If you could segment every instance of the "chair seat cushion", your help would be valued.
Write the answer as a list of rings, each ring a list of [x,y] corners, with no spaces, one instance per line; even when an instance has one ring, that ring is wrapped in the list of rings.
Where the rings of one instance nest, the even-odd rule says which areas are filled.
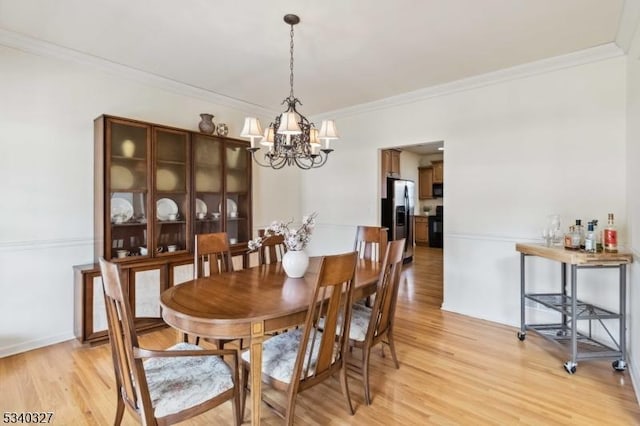
[[[232,369],[219,356],[190,356],[186,357],[150,358],[143,363],[156,418],[163,417],[197,405],[233,388]],[[198,346],[186,343],[179,343],[166,350],[203,350]]]
[[[272,378],[284,383],[290,383],[303,334],[303,328],[298,328],[274,336],[270,338],[263,343],[262,365],[262,373]],[[309,359],[310,345],[307,345],[303,370],[306,369],[308,363],[310,362],[309,376],[313,375],[318,356],[319,349],[322,333],[318,330],[315,338],[317,343],[314,345],[310,361]],[[242,359],[249,364],[250,361],[250,351],[246,351],[242,353]]]
[[[354,304],[352,309],[351,320],[349,331],[349,339],[361,342],[365,340],[372,313],[372,309],[360,304]],[[321,318],[318,324],[318,328],[324,329],[324,318]],[[339,317],[337,326],[339,334],[342,323],[342,317]]]
[[[349,332],[349,339],[361,342],[365,340],[370,321],[371,321],[372,309],[363,305],[354,305],[352,311],[350,327]]]

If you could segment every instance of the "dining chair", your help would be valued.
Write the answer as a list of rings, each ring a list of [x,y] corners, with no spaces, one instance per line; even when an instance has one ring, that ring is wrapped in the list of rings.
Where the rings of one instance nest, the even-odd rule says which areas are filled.
[[[380,342],[388,345],[396,368],[399,368],[395,347],[393,332],[395,309],[403,262],[403,252],[405,239],[388,242],[378,280],[375,300],[371,308],[358,304],[354,304],[352,314],[349,333],[350,356],[347,360],[349,369],[359,374],[363,382],[366,404],[371,405],[369,378],[369,362],[372,348]],[[360,359],[355,355],[351,348],[360,348]],[[384,356],[384,346],[382,346],[382,356]]]
[[[354,249],[358,254],[358,258],[380,262],[384,259],[388,239],[387,234],[388,228],[384,227],[358,225],[356,230],[356,234],[354,244]],[[358,304],[371,307],[373,303],[373,296],[367,296],[367,297],[358,301]]]
[[[354,250],[358,253],[358,257],[362,259],[374,260],[380,262],[384,259],[385,252],[388,240],[386,227],[369,226],[357,225],[356,235],[354,243]]]
[[[201,278],[207,276],[229,272],[233,272],[234,268],[232,258],[230,251],[230,243],[226,232],[221,232],[217,233],[196,234],[195,239],[194,262],[194,279]],[[211,339],[207,339],[215,344],[217,348],[222,349],[226,343],[233,340]],[[184,332],[183,340],[188,342],[188,335]],[[195,345],[199,343],[200,337],[195,337]],[[240,341],[240,347],[242,347],[242,338]]]
[[[179,343],[165,350],[151,350],[140,347],[135,330],[133,314],[129,303],[127,291],[122,284],[119,266],[100,257],[100,263],[108,324],[108,332],[115,372],[117,399],[117,406],[114,424],[119,425],[122,421],[125,408],[143,425],[169,425],[201,414],[231,399],[235,425],[241,425],[239,374],[237,350],[205,350],[195,345]],[[223,355],[232,361],[230,366],[223,359]]]
[[[195,237],[194,266],[194,279],[210,275],[233,271],[234,269],[230,249],[230,243],[226,232],[218,232],[220,233],[196,234]]]
[[[263,400],[271,407],[276,408],[276,412],[285,419],[287,425],[293,425],[297,394],[338,374],[347,409],[350,414],[354,413],[349,394],[346,372],[345,358],[348,346],[349,321],[346,327],[341,327],[338,321],[339,317],[350,319],[352,303],[354,279],[357,260],[356,252],[323,257],[309,303],[309,307],[303,327],[278,334],[263,342],[262,381],[274,389],[285,392],[287,396],[287,404],[285,410],[278,410],[275,402],[262,395]],[[243,389],[247,389],[250,366],[250,351],[246,351],[242,354],[243,370]],[[324,314],[325,327],[323,331],[318,330],[317,324]],[[244,414],[246,391],[242,406]]]
[[[286,247],[284,243],[284,235],[272,235],[262,241],[262,245],[258,250],[258,263],[261,265],[277,263],[282,260],[282,258],[286,252]],[[258,235],[263,239],[265,234],[265,229],[260,229]]]

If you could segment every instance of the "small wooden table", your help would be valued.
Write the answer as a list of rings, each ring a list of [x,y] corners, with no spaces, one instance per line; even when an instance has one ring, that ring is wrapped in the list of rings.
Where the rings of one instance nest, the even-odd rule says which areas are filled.
[[[571,374],[575,373],[578,360],[598,358],[616,358],[612,365],[615,370],[623,372],[626,368],[626,265],[632,262],[633,257],[631,253],[622,251],[615,253],[589,253],[582,251],[567,250],[562,247],[547,247],[543,245],[518,243],[515,248],[520,254],[521,320],[521,328],[517,335],[521,341],[525,340],[527,330],[531,330],[550,340],[569,347],[571,358],[564,365],[565,370]],[[615,312],[578,299],[577,282],[577,270],[582,269],[601,269],[612,268],[619,270],[619,311]],[[525,286],[525,256],[536,256],[561,263],[561,291],[557,293],[527,293]],[[525,322],[525,301],[529,299],[561,314],[560,323],[544,324],[531,324]],[[603,326],[614,344],[604,343],[591,334],[591,325],[588,333],[581,333],[577,327],[578,320],[597,321]],[[619,339],[617,343],[602,320],[619,320]],[[571,282],[570,293],[567,292],[567,264],[571,267]],[[579,343],[583,345],[584,351],[579,351]]]
[[[162,316],[166,323],[185,333],[216,339],[227,339],[248,338],[251,352],[251,387],[252,425],[260,424],[262,345],[266,334],[300,324],[304,322],[319,270],[321,258],[310,258],[310,264],[305,277],[296,279],[287,277],[280,263],[255,267],[229,273],[192,280],[166,290],[161,295]],[[379,263],[360,259],[357,264],[354,293],[354,300],[367,296],[375,292],[380,267]]]

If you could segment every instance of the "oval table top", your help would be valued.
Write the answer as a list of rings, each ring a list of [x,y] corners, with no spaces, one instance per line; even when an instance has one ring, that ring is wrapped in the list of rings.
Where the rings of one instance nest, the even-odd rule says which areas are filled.
[[[319,269],[321,257],[312,257],[307,272],[303,278],[291,278],[286,276],[280,263],[259,266],[223,274],[192,280],[172,287],[161,294],[162,316],[168,324],[184,332],[210,338],[236,338],[250,336],[252,323],[261,322],[265,333],[303,323]],[[354,300],[367,296],[375,292],[380,266],[378,262],[360,259],[357,263],[354,293]]]

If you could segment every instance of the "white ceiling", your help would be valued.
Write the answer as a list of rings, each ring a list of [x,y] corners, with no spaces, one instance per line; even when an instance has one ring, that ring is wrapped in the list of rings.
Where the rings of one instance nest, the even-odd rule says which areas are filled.
[[[307,115],[339,109],[521,64],[614,42],[620,23],[624,0],[284,0],[55,0],[0,0],[0,29],[50,43],[272,110],[280,110],[280,103],[289,93],[289,27],[281,20],[286,13],[298,13],[302,22],[295,27],[295,93],[302,101],[301,111]]]

